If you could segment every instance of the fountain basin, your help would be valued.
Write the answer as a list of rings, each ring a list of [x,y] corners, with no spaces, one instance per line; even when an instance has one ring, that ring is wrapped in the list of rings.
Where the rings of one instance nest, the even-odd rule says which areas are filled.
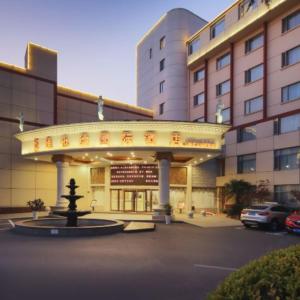
[[[14,232],[26,235],[37,236],[75,237],[86,236],[95,236],[111,234],[122,232],[124,227],[124,222],[118,220],[100,219],[78,219],[78,227],[65,227],[66,222],[66,218],[42,218],[44,219],[32,220],[33,219],[27,220],[19,221],[15,223],[15,227],[13,229]]]

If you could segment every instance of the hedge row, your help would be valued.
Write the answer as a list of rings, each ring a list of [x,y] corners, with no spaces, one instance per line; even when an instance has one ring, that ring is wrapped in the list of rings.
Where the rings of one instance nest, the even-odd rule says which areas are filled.
[[[246,300],[250,299],[261,300],[296,300],[300,299],[300,245],[296,245],[285,249],[277,250],[271,252],[265,256],[251,262],[245,266],[228,276],[221,285],[219,285],[215,291],[208,296],[208,300]]]

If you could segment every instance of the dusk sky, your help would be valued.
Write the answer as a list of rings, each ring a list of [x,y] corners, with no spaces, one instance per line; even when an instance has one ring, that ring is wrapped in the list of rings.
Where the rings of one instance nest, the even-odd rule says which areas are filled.
[[[1,35],[0,50],[0,60],[12,64],[24,66],[24,58],[26,45],[30,41],[52,49],[58,50],[58,80],[59,84],[130,103],[135,105],[136,97],[136,75],[135,48],[137,43],[143,35],[164,13],[173,8],[182,7],[190,10],[205,19],[209,21],[231,4],[234,0],[106,0],[0,0],[0,31]]]

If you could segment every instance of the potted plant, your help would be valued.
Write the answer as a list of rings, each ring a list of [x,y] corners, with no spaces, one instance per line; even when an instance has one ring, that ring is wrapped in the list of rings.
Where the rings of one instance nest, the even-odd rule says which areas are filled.
[[[170,204],[166,204],[164,208],[165,212],[165,220],[166,224],[169,224],[167,225],[171,224],[172,207]]]
[[[33,199],[35,200],[28,201],[27,204],[30,208],[32,211],[32,218],[35,220],[39,219],[38,218],[38,212],[43,210],[45,209],[44,202],[40,199]]]

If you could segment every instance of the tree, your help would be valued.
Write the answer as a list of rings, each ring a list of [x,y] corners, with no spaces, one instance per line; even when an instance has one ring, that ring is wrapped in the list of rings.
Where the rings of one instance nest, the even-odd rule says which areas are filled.
[[[226,197],[235,198],[236,203],[231,206],[228,210],[227,213],[229,216],[236,217],[240,215],[241,211],[244,207],[248,206],[251,201],[251,195],[253,194],[254,188],[249,182],[242,180],[238,180],[234,179],[224,185],[224,194]]]
[[[252,195],[254,187],[248,182],[243,180],[238,180],[234,179],[224,185],[224,193],[226,197],[231,197],[235,198],[237,204],[246,204],[243,202],[249,202],[249,195]]]
[[[257,201],[261,203],[262,202],[266,201],[271,200],[271,193],[269,189],[269,180],[260,180],[256,186],[253,194],[253,198]]]
[[[292,190],[291,193],[294,198],[296,203],[297,203],[297,207],[298,206],[300,205],[300,191],[298,190]]]

